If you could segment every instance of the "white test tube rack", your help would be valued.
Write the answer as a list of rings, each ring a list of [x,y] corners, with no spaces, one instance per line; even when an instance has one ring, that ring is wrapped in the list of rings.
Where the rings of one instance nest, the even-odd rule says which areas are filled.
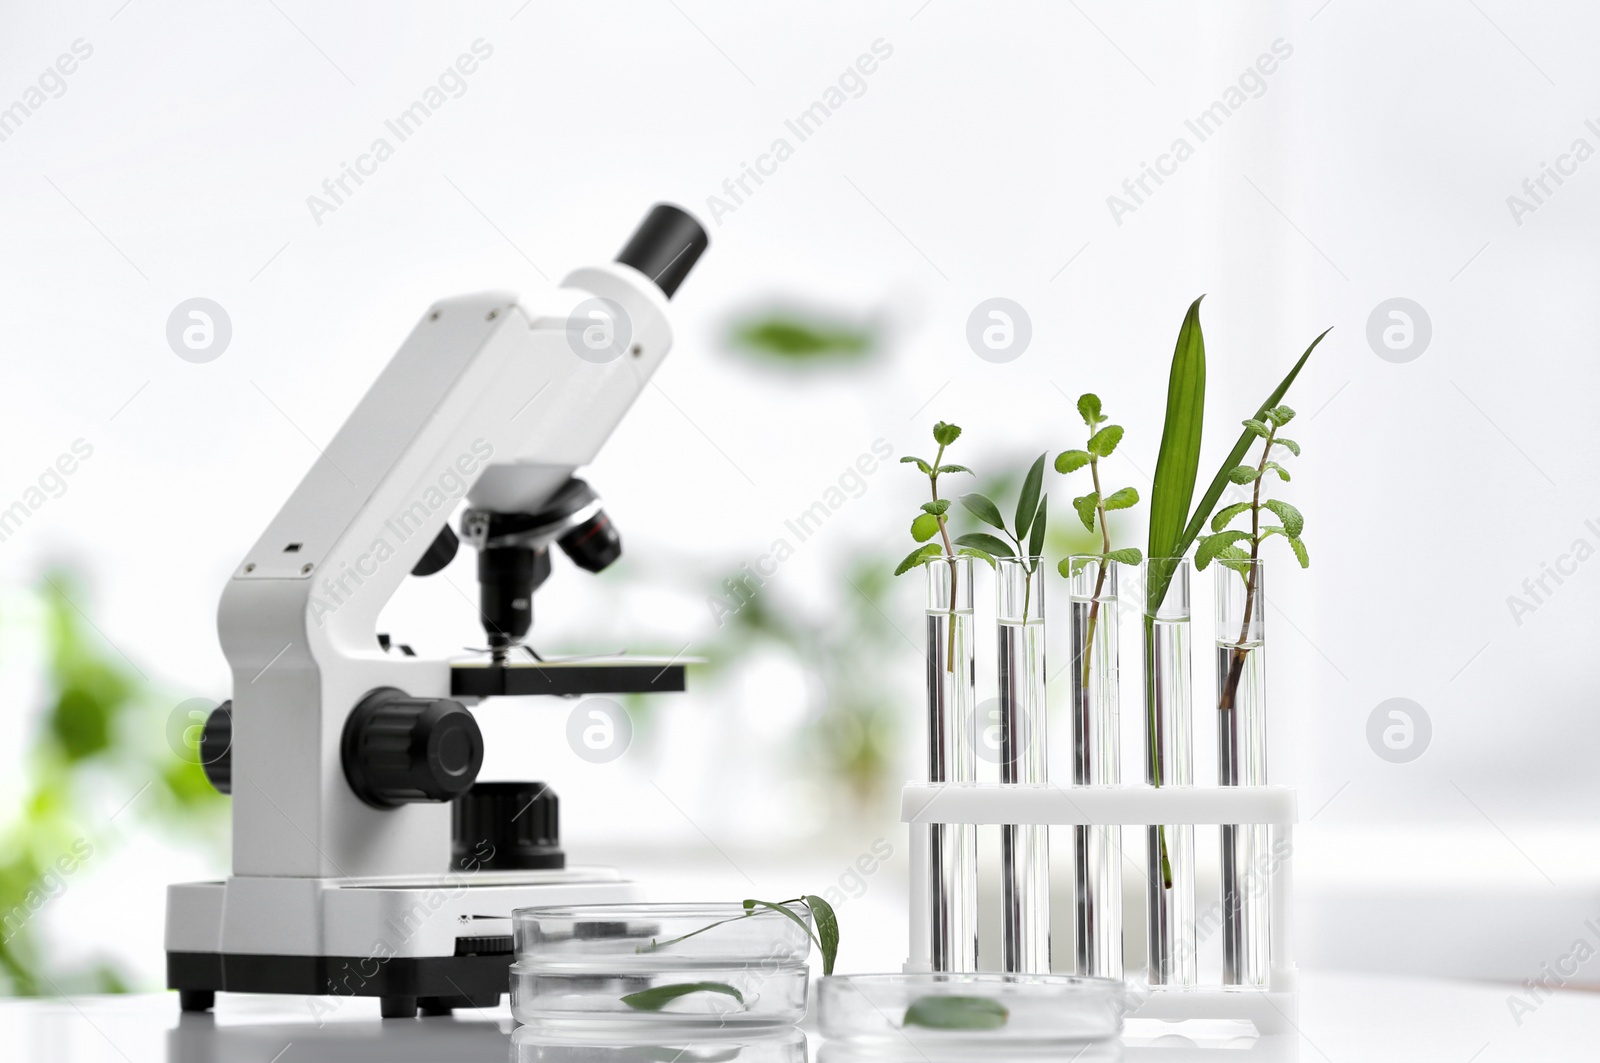
[[[902,792],[902,821],[910,827],[910,954],[904,969],[909,973],[931,971],[925,944],[930,923],[928,830],[922,828],[934,823],[1146,826],[1156,824],[1179,825],[1266,824],[1270,829],[1269,852],[1276,854],[1268,867],[1270,966],[1265,986],[1222,986],[1219,981],[1191,986],[1139,986],[1131,993],[1127,1017],[1175,1022],[1193,1019],[1230,1019],[1251,1021],[1260,1035],[1288,1033],[1298,1021],[1297,978],[1292,949],[1292,879],[1293,829],[1298,817],[1294,789],[1278,786],[1199,787],[1082,786],[912,783]]]

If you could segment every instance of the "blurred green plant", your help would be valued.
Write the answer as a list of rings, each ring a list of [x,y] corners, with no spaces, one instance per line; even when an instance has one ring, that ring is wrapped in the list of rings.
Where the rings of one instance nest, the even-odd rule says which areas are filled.
[[[224,803],[204,775],[196,757],[179,756],[165,739],[166,708],[151,685],[132,663],[102,648],[106,643],[77,603],[85,598],[72,574],[58,568],[46,573],[35,591],[44,635],[46,703],[25,759],[21,800],[15,818],[0,827],[0,991],[22,996],[128,991],[132,980],[117,964],[100,960],[76,969],[58,964],[40,938],[39,917],[85,868],[101,866],[130,825],[178,830],[219,852],[225,834]]]
[[[734,325],[729,336],[730,346],[737,351],[790,365],[825,363],[831,365],[868,360],[878,348],[878,339],[873,328],[848,324],[817,313],[788,310],[769,310]]]

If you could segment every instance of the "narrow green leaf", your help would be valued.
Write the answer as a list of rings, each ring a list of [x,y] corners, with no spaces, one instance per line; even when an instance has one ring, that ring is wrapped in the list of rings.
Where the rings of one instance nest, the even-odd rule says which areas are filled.
[[[1027,538],[1031,523],[1038,509],[1046,456],[1042,452],[1029,469],[1025,477],[1019,494],[1015,516],[1016,537],[1019,541]]]
[[[1147,556],[1161,558],[1181,556],[1189,544],[1184,538],[1184,526],[1194,494],[1203,426],[1206,368],[1204,340],[1199,314],[1201,299],[1197,299],[1190,307],[1181,326],[1170,369],[1164,423],[1151,494]],[[1171,577],[1169,572],[1165,578],[1151,579],[1147,587],[1147,613],[1153,613],[1162,601]]]
[[[1035,517],[1032,523],[1028,549],[1030,557],[1042,557],[1046,532],[1048,497],[1047,495],[1040,499]]]
[[[925,460],[911,456],[905,456],[900,459],[900,463],[914,463],[923,474],[927,475],[933,472],[932,468]]]
[[[942,446],[949,446],[961,435],[962,429],[958,426],[941,421],[936,423],[933,430],[933,439]]]
[[[1306,546],[1300,538],[1296,537],[1289,537],[1288,541],[1296,556],[1302,568],[1309,568],[1309,558]]]
[[[1218,511],[1212,522],[1212,532],[1219,532],[1239,514],[1249,511],[1252,507],[1252,503],[1247,501],[1230,505]]]
[[[1255,436],[1245,430],[1225,459],[1202,499],[1193,511],[1181,536],[1173,546],[1179,554],[1186,552],[1210,518],[1213,509],[1228,485],[1227,472],[1242,461]],[[1257,411],[1256,419],[1260,419],[1283,398],[1317,347],[1331,330],[1331,326],[1315,338],[1288,373]],[[1146,597],[1150,603],[1159,604],[1164,597],[1171,575],[1165,575],[1158,580],[1153,579]]]
[[[983,494],[976,492],[961,496],[960,500],[963,506],[974,516],[985,523],[1002,531],[1007,530],[1002,517],[993,501]]]
[[[1080,519],[1088,531],[1093,532],[1096,513],[1096,509],[1099,503],[1099,493],[1091,493],[1073,499],[1073,505]]]
[[[1302,534],[1304,526],[1304,519],[1300,511],[1290,504],[1274,499],[1269,499],[1262,503],[1263,507],[1277,515],[1283,523],[1284,530],[1289,537],[1297,538]]]
[[[1087,465],[1091,459],[1088,451],[1075,449],[1064,451],[1055,458],[1054,467],[1058,473],[1068,474]]]
[[[940,499],[932,501],[921,503],[921,509],[926,513],[934,515],[942,515],[946,513],[949,507],[950,503],[948,499]]]
[[[1104,498],[1103,504],[1105,509],[1110,511],[1130,508],[1138,503],[1139,497],[1137,490],[1131,487],[1125,487],[1113,492]]]
[[[929,513],[921,513],[911,521],[910,531],[914,540],[920,543],[926,542],[939,532],[939,518]]]
[[[914,1000],[908,1008],[902,1025],[944,1030],[992,1030],[1005,1026],[1009,1019],[1009,1011],[994,998],[948,995],[929,995]]]
[[[1254,467],[1246,465],[1238,465],[1229,470],[1227,475],[1229,480],[1236,484],[1246,484],[1255,481],[1258,475],[1258,470]]]
[[[895,577],[927,562],[940,553],[939,544],[929,543],[912,551],[897,567],[894,572]]]
[[[1014,550],[1010,545],[998,538],[987,533],[976,532],[962,535],[953,540],[956,545],[973,548],[997,557],[1009,557],[1014,556]]]
[[[1101,402],[1097,395],[1090,393],[1085,393],[1078,398],[1077,409],[1088,427],[1093,430],[1098,423],[1104,419],[1101,415]]]
[[[1263,422],[1253,418],[1249,419],[1245,419],[1242,423],[1246,429],[1258,437],[1265,438],[1270,434],[1270,428]]]
[[[1274,444],[1282,446],[1289,450],[1294,456],[1299,457],[1301,454],[1301,449],[1298,443],[1291,439],[1281,437],[1274,439]]]
[[[1222,550],[1242,540],[1247,540],[1251,537],[1248,532],[1241,530],[1230,530],[1207,536],[1201,538],[1195,554],[1195,565],[1197,570],[1203,571]]]
[[[1088,440],[1087,445],[1089,451],[1099,457],[1107,457],[1111,455],[1123,436],[1123,428],[1118,425],[1108,425],[1097,432]]]
[[[817,931],[818,941],[823,960],[823,973],[825,977],[833,974],[840,939],[839,926],[836,915],[830,904],[820,896],[808,895],[803,898],[807,906],[811,911]]]
[[[1126,565],[1138,565],[1142,559],[1141,551],[1137,548],[1128,547],[1111,551],[1104,556],[1112,561]]]
[[[1263,467],[1263,471],[1275,471],[1281,480],[1286,482],[1291,479],[1290,473],[1275,461],[1267,461]]]
[[[660,1011],[669,1003],[684,996],[696,993],[711,992],[733,997],[740,1005],[744,1004],[744,997],[738,989],[723,982],[695,982],[663,985],[620,997],[621,1001],[637,1011]]]
[[[949,473],[964,473],[973,474],[972,470],[964,465],[956,464],[944,464],[939,466],[938,471],[940,474]]]

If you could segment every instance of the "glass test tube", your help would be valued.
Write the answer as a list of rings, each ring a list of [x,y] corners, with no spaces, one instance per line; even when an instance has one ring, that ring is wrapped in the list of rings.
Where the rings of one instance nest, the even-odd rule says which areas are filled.
[[[1118,785],[1120,781],[1119,646],[1118,625],[1118,565],[1105,563],[1097,555],[1081,555],[1068,558],[1072,650],[1071,675],[1071,715],[1074,785]],[[1076,971],[1083,976],[1123,978],[1122,827],[1113,825],[1085,826],[1074,826]]]
[[[1262,562],[1260,561],[1215,562],[1215,596],[1218,732],[1218,781],[1222,786],[1258,786],[1267,784],[1265,722],[1264,595]],[[1265,985],[1269,966],[1269,884],[1270,878],[1269,829],[1265,823],[1221,826],[1221,887],[1223,910],[1223,984],[1228,985]]]
[[[976,781],[975,712],[975,661],[973,641],[973,574],[970,556],[938,559],[926,565],[929,598],[926,612],[929,782],[968,783]],[[977,882],[976,827],[971,824],[929,824],[929,961],[935,972],[969,972],[977,970]]]
[[[1142,564],[1145,586],[1144,633],[1145,757],[1147,782],[1154,786],[1191,786],[1193,782],[1193,748],[1191,726],[1190,605],[1189,565],[1184,558],[1148,559]],[[1193,825],[1151,825],[1147,832],[1148,981],[1152,985],[1194,985],[1197,967],[1194,910]]]
[[[1047,738],[1044,586],[1042,557],[998,558],[996,570],[1000,712],[1000,779],[1003,784],[1042,785],[1047,781]],[[1047,825],[1007,824],[1001,826],[1002,926],[1002,969],[1007,972],[1050,973],[1049,837]]]

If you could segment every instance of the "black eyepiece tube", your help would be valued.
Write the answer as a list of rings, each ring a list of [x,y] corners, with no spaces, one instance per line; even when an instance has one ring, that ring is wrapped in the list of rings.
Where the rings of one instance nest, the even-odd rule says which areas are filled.
[[[684,210],[666,203],[657,203],[652,209],[617,256],[616,261],[633,267],[651,278],[667,297],[671,298],[709,243],[707,235],[698,222]]]

